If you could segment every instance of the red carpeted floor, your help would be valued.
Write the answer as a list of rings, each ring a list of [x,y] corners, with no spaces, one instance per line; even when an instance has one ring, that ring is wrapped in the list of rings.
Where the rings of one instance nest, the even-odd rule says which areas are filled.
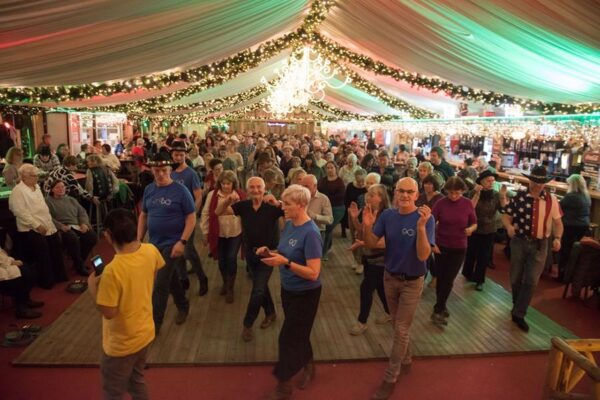
[[[511,356],[432,359],[415,359],[411,374],[399,381],[392,399],[540,399],[543,385],[547,358],[547,354],[526,354]],[[146,375],[152,399],[258,399],[272,388],[275,382],[270,373],[271,367],[265,366],[153,368],[146,371]],[[14,368],[10,363],[23,349],[11,348],[0,348],[0,400],[28,399],[101,399],[99,370],[95,368]],[[293,399],[368,399],[381,380],[385,362],[356,362],[352,363],[318,365],[316,381],[305,391],[296,391]],[[537,289],[532,305],[582,338],[598,337],[600,330],[600,313],[593,302],[589,308],[580,303],[561,299],[562,286],[549,277],[543,277]],[[33,322],[47,326],[75,300],[77,295],[67,294],[61,286],[49,291],[33,290],[33,298],[45,301],[44,316]],[[495,258],[497,269],[488,271],[488,276],[508,288],[508,263],[498,247]],[[4,305],[0,311],[0,328],[6,331],[12,324],[24,321],[14,321],[12,306]],[[109,251],[104,244],[100,251],[107,260]]]

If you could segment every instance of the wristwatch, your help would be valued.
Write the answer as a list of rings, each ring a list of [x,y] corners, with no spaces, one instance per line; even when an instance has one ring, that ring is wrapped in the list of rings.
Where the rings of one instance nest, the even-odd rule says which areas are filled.
[[[183,239],[178,240],[184,245],[188,244],[187,243],[187,240]]]

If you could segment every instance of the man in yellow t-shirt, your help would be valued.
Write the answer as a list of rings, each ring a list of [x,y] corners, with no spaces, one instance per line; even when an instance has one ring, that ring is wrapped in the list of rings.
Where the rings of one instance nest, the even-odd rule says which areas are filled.
[[[106,240],[112,245],[116,252],[114,259],[106,266],[101,276],[97,276],[95,271],[88,279],[90,293],[95,300],[98,309],[103,317],[103,352],[101,362],[102,386],[105,399],[120,399],[127,390],[134,399],[148,399],[148,394],[143,375],[147,350],[155,335],[152,307],[152,293],[156,272],[166,264],[157,247],[151,244],[143,244],[137,240],[137,226],[134,215],[130,211],[123,209],[116,209],[109,213],[104,223]]]

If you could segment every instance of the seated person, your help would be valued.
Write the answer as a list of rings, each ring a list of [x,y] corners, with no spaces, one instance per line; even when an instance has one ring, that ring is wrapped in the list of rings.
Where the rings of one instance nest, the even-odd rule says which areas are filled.
[[[75,156],[69,155],[64,158],[63,165],[53,170],[48,176],[44,183],[44,192],[46,195],[50,194],[50,183],[59,180],[65,184],[67,196],[68,195],[77,199],[81,199],[92,200],[92,195],[81,186],[75,178],[74,173],[77,169],[79,164],[79,159]]]
[[[22,268],[25,273],[25,268],[23,262],[10,257],[4,250],[0,248],[0,293],[14,297],[16,316],[17,319],[31,319],[38,318],[43,315],[39,312],[31,309],[41,307],[45,304],[39,301],[33,301],[30,297],[30,293],[32,285],[30,280],[26,278],[26,274],[22,274]]]
[[[119,181],[111,170],[104,165],[99,155],[95,154],[90,154],[87,158],[87,163],[88,169],[86,173],[86,182],[85,187],[88,192],[92,193],[93,196],[101,200],[111,200],[114,194],[119,191]]]
[[[97,241],[97,235],[92,231],[88,216],[84,208],[72,197],[66,195],[66,185],[60,180],[55,180],[50,185],[51,194],[45,199],[54,223],[58,229],[64,247],[67,252],[73,261],[74,266],[77,272],[83,276],[88,276],[89,274],[84,264]]]
[[[121,163],[119,159],[118,159],[116,155],[111,153],[111,148],[109,144],[103,144],[101,148],[102,148],[101,153],[101,157],[105,165],[109,168],[114,172],[118,172],[121,167]]]
[[[12,191],[9,198],[9,208],[16,217],[17,230],[21,233],[23,243],[27,243],[27,250],[35,264],[38,283],[42,288],[51,289],[56,282],[66,281],[67,277],[63,261],[62,248],[59,235],[53,221],[41,190],[38,184],[38,169],[30,164],[23,164],[19,169],[21,181]]]
[[[6,164],[4,167],[2,174],[5,180],[5,185],[12,189],[20,180],[18,172],[18,168],[22,165],[23,161],[23,153],[22,149],[15,147],[11,147],[8,151],[6,155]]]
[[[60,166],[60,162],[57,156],[51,153],[50,147],[46,146],[42,146],[39,153],[34,156],[33,163],[36,167],[44,173],[48,175],[51,171]]]

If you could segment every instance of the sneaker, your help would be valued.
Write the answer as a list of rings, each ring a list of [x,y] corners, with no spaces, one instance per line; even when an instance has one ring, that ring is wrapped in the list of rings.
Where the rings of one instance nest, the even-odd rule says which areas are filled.
[[[253,332],[251,328],[245,327],[243,328],[242,337],[245,342],[250,342],[253,338]]]
[[[446,319],[442,313],[437,313],[433,312],[431,316],[431,320],[435,326],[443,326],[448,325],[448,323]]]
[[[478,283],[477,285],[476,283],[475,290],[478,291],[483,291],[483,285],[482,283]]]
[[[183,324],[186,320],[189,313],[189,310],[181,311],[183,310],[178,310],[175,320],[175,324],[178,325],[179,325]]]
[[[359,275],[363,274],[364,270],[364,266],[361,264],[357,264],[356,269],[355,267],[355,272],[358,276]]]
[[[363,324],[357,321],[355,325],[351,328],[350,333],[351,335],[356,336],[362,335],[367,329],[369,327],[365,324]]]
[[[392,320],[390,315],[388,314],[384,314],[376,319],[375,322],[375,323],[379,325],[383,325],[389,323],[391,323]]]

